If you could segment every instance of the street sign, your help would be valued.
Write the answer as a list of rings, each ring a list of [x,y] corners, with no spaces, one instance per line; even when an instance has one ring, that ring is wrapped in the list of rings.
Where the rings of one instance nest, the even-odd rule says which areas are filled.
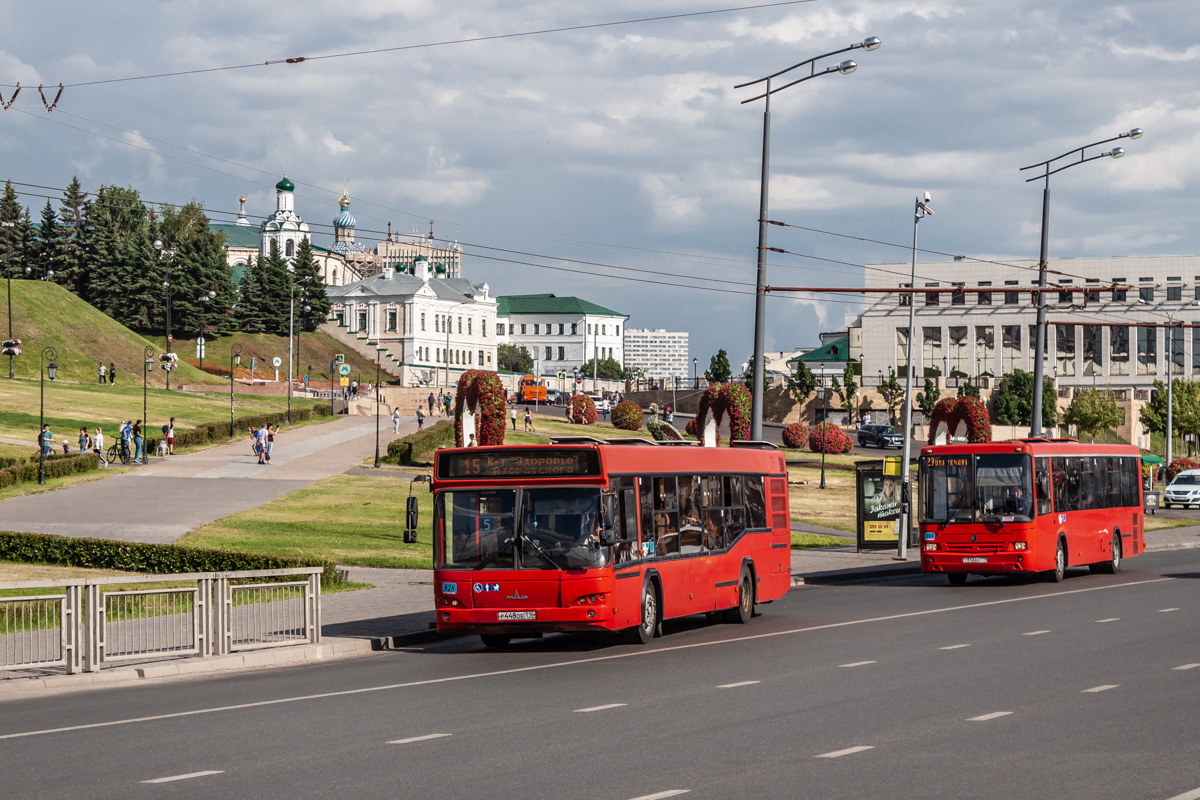
[[[566,375],[565,371],[559,371],[556,376],[558,380],[562,380],[565,379]]]
[[[337,370],[342,377],[350,375],[351,371],[351,365],[342,363]],[[345,385],[345,382],[342,384]]]
[[[167,337],[167,341],[170,343],[171,342],[173,342],[173,336],[169,334]]]
[[[251,362],[251,371],[255,371],[257,364],[257,357],[252,356],[250,360]]]
[[[349,386],[350,380],[349,382],[349,378],[343,377],[340,380],[340,385],[344,387],[345,387]]]
[[[304,374],[303,379],[303,383],[307,384],[309,381],[309,376]]]
[[[580,377],[576,377],[574,382],[578,385],[583,383],[583,378]]]
[[[272,365],[277,368],[281,366],[282,362],[281,358],[275,356],[272,360]]]
[[[336,364],[342,364],[345,362],[345,358],[344,354],[339,353],[335,355],[334,360]]]
[[[196,344],[201,345],[201,346],[205,344],[205,339],[203,336],[199,336],[198,338],[197,336]]]

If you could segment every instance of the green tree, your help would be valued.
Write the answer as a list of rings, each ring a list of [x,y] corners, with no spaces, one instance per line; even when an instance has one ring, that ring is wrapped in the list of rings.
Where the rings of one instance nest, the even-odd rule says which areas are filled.
[[[1078,389],[1071,403],[1065,411],[1062,418],[1064,424],[1075,426],[1080,434],[1089,434],[1093,443],[1096,434],[1119,425],[1121,420],[1120,408],[1113,392],[1108,389],[1101,391],[1095,388]]]
[[[742,377],[743,382],[747,389],[753,392],[754,382],[755,360],[752,358],[748,363],[747,368]],[[764,395],[769,391],[769,384],[768,377],[764,374],[762,381],[762,391]]]
[[[727,353],[722,347],[717,354],[711,357],[709,369],[705,373],[705,377],[709,382],[718,383],[727,383],[731,380],[732,373]]]
[[[1032,420],[1033,374],[1018,369],[1005,375],[997,385],[992,397],[994,416],[996,424],[1022,426],[1029,426]],[[1052,427],[1058,424],[1058,416],[1056,393],[1052,380],[1045,379],[1043,385],[1042,427]]]
[[[38,231],[32,277],[49,279],[62,284],[67,278],[61,258],[62,252],[60,243],[64,234],[57,215],[52,206],[51,202],[47,200],[42,210],[38,226]]]
[[[259,314],[267,331],[286,335],[289,319],[289,305],[291,280],[287,262],[281,254],[277,242],[272,241],[267,259],[259,258],[259,287],[261,294]]]
[[[0,198],[0,221],[7,225],[0,232],[0,264],[7,265],[7,277],[15,277],[23,275],[24,262],[18,228],[25,210],[20,201],[10,181],[6,181],[3,194]]]
[[[923,413],[927,420],[932,418],[933,411],[940,397],[940,395],[932,379],[925,378],[923,391],[919,391],[916,396],[916,406]]]
[[[842,380],[840,384],[835,376],[832,387],[834,392],[839,398],[844,409],[852,410],[859,387],[859,385],[856,381],[853,367],[853,363],[848,361],[843,371]]]
[[[1200,384],[1175,378],[1172,388],[1172,423],[1174,435],[1200,434]],[[1166,435],[1168,393],[1164,381],[1156,380],[1153,385],[1150,401],[1143,406],[1139,414],[1140,421],[1149,432]]]
[[[499,369],[524,374],[533,372],[533,358],[525,347],[515,344],[502,344],[497,347],[497,364]]]
[[[60,201],[58,216],[61,228],[56,240],[56,272],[55,281],[62,284],[82,298],[90,302],[91,294],[89,285],[92,272],[90,266],[88,217],[89,213],[89,203],[77,177],[73,176]]]
[[[614,358],[608,357],[599,359],[598,365],[595,363],[595,359],[591,359],[584,363],[580,368],[580,375],[584,377],[590,377],[594,374],[599,378],[613,380],[618,380],[622,378],[623,371],[621,366]]]
[[[798,360],[791,376],[787,380],[787,390],[802,407],[817,388],[817,378],[804,361]]]
[[[879,386],[879,393],[887,407],[890,420],[894,425],[896,408],[900,405],[904,398],[905,388],[897,379],[894,368],[889,367],[889,377]]]
[[[101,186],[88,210],[89,242],[89,269],[91,276],[88,280],[89,302],[122,324],[143,331],[149,331],[152,323],[160,321],[164,315],[165,295],[161,284],[165,276],[158,254],[153,247],[152,218],[135,189]]]
[[[304,282],[303,297],[304,302],[300,303],[301,290],[297,290],[298,304],[297,315],[298,327],[307,332],[314,332],[328,317],[333,305],[325,290],[325,285],[313,255],[312,244],[307,238],[299,243],[292,273],[294,280]],[[301,311],[304,305],[308,307],[308,311]]]
[[[252,257],[246,267],[238,287],[238,300],[234,308],[234,317],[240,330],[251,333],[260,333],[267,331],[267,324],[262,314],[263,303],[263,293],[261,275],[261,257]]]
[[[978,398],[981,396],[980,389],[968,380],[968,382],[959,384],[956,397],[960,398],[967,396]]]

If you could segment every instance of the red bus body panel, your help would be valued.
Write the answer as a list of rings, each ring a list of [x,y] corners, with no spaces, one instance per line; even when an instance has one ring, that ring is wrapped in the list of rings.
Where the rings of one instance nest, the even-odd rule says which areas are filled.
[[[1137,506],[1083,510],[1035,515],[1031,522],[1012,522],[1002,525],[990,522],[937,524],[921,523],[921,572],[990,574],[1047,572],[1056,568],[1057,541],[1063,537],[1067,544],[1069,565],[1075,566],[1108,561],[1111,557],[1113,535],[1120,535],[1122,544],[1122,557],[1133,557],[1144,551],[1142,482],[1138,478]],[[921,456],[997,453],[1024,453],[1032,458],[1086,456],[1139,458],[1141,452],[1134,446],[1089,444],[1068,440],[1027,439],[991,442],[982,444],[956,444],[922,448]],[[1033,510],[1038,507],[1038,488],[1034,480]],[[985,563],[966,561],[985,557]],[[936,542],[936,550],[930,551],[928,545]]]
[[[662,619],[666,619],[736,607],[743,565],[748,565],[754,578],[756,602],[765,603],[781,598],[791,586],[791,539],[785,462],[777,451],[752,449],[600,444],[520,446],[522,450],[594,447],[599,450],[602,475],[598,477],[438,480],[437,459],[454,450],[439,450],[435,456],[433,490],[518,486],[596,486],[608,490],[614,477],[683,474],[757,474],[763,476],[768,528],[746,530],[727,549],[697,554],[640,558],[595,569],[435,569],[434,587],[438,632],[519,635],[543,633],[622,630],[639,624],[644,581],[654,575],[662,589]],[[528,621],[499,620],[500,612],[532,613],[536,618]],[[632,550],[638,553],[643,515],[638,510],[638,540]],[[482,455],[501,448],[471,448],[472,455]],[[435,529],[435,548],[443,534]]]

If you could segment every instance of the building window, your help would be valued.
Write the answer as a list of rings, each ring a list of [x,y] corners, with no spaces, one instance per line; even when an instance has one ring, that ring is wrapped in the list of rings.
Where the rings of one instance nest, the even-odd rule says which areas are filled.
[[[421,332],[425,332],[426,328],[426,316],[424,311],[420,315],[420,328]]]
[[[1047,324],[1042,326],[1042,337],[1043,369],[1044,373],[1049,371],[1049,363],[1052,356],[1052,353],[1048,345],[1048,335],[1050,326]],[[1029,362],[1031,371],[1036,363],[1036,325],[1028,325]]]
[[[486,357],[487,365],[490,367],[492,363],[492,356],[489,350]]]
[[[1129,339],[1128,328],[1124,327],[1109,327],[1110,337],[1109,362],[1111,375],[1129,375]]]
[[[544,360],[550,361],[552,357],[552,346],[545,346],[544,351]]]
[[[285,256],[290,257],[294,256],[294,240],[288,240],[285,245]]]
[[[524,335],[526,334],[526,324],[522,323],[520,327],[521,327],[521,334]]]
[[[437,348],[435,352],[436,352],[436,359],[438,363],[440,363],[442,359],[442,355],[441,354],[442,352],[440,348]]]
[[[565,361],[565,348],[562,346],[558,346],[558,361]]]
[[[989,290],[988,292],[979,292],[977,296],[977,305],[992,305],[992,294]]]
[[[533,326],[535,335],[540,335],[540,324],[535,323]]]
[[[485,360],[485,354],[483,349],[478,350],[477,362],[478,366],[484,366]]]
[[[571,335],[577,335],[577,323],[572,323],[571,326]]]
[[[1167,289],[1167,301],[1172,302],[1178,302],[1182,300],[1182,286],[1169,286]]]
[[[1192,328],[1192,374],[1200,374],[1200,328]]]
[[[1056,343],[1058,376],[1075,376],[1075,325],[1056,325]]]
[[[950,374],[967,375],[968,345],[967,334],[968,328],[964,326],[950,326],[948,330],[949,348],[949,364]]]
[[[1114,289],[1112,292],[1112,298],[1113,302],[1127,302],[1127,289]],[[1198,295],[1197,299],[1200,299],[1200,289],[1198,289]]]
[[[616,326],[615,327],[615,331],[614,335],[619,337],[620,335],[620,326],[618,325]]]
[[[1153,327],[1137,327],[1137,375],[1152,375],[1157,373],[1157,329]]]
[[[483,338],[487,338],[487,319],[481,319],[481,334]]]
[[[960,283],[957,283],[952,293],[952,305],[965,305],[965,293],[963,289],[964,284]]]
[[[1155,291],[1153,287],[1143,287],[1139,289],[1139,299],[1148,303],[1154,302],[1155,297]]]
[[[397,311],[393,310],[389,310],[387,313],[387,332],[396,332],[397,328],[398,318]]]
[[[558,335],[564,335],[565,326],[564,323],[559,323],[558,328]]]
[[[1005,305],[1015,305],[1019,304],[1019,292],[1015,291],[1005,291]],[[1004,285],[1008,286],[1017,284],[1017,281],[1006,281]]]
[[[460,315],[457,320],[457,329],[458,334],[462,334],[463,330],[463,319]]]
[[[975,343],[976,375],[992,374],[994,367],[994,328],[990,326],[975,326]]]
[[[1083,375],[1088,376],[1103,375],[1103,327],[1086,324],[1083,328],[1083,356],[1084,360]]]
[[[942,362],[942,331],[940,327],[924,327],[923,332],[922,353],[924,366],[927,371],[934,370],[934,374],[941,374]]]
[[[925,306],[938,306],[940,303],[940,295],[936,292],[926,292],[925,297]]]
[[[899,293],[898,296],[898,306],[902,307],[906,307],[911,306],[912,300],[912,295],[909,293]]]
[[[467,334],[472,336],[472,318],[467,318]]]
[[[902,375],[907,375],[909,328],[896,328],[896,354],[895,361],[897,365],[897,372]]]
[[[362,311],[358,313],[358,332],[367,332],[367,322],[368,318],[367,313],[368,312]]]
[[[1177,327],[1170,327],[1166,329],[1166,339],[1170,356],[1172,362],[1171,367],[1173,375],[1180,375],[1184,374],[1184,338],[1182,330]]]
[[[1004,325],[1002,329],[1002,374],[1008,374],[1023,367],[1021,336],[1021,325]]]
[[[1060,290],[1058,294],[1058,303],[1068,305],[1073,303],[1073,292],[1070,290]]]
[[[592,335],[592,324],[588,324],[587,327],[587,335]]]

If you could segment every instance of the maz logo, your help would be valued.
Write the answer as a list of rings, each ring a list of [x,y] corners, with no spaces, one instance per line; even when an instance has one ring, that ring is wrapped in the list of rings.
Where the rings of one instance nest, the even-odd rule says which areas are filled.
[[[515,592],[504,599],[508,600],[528,600],[527,596],[521,595],[518,591],[513,591]]]

